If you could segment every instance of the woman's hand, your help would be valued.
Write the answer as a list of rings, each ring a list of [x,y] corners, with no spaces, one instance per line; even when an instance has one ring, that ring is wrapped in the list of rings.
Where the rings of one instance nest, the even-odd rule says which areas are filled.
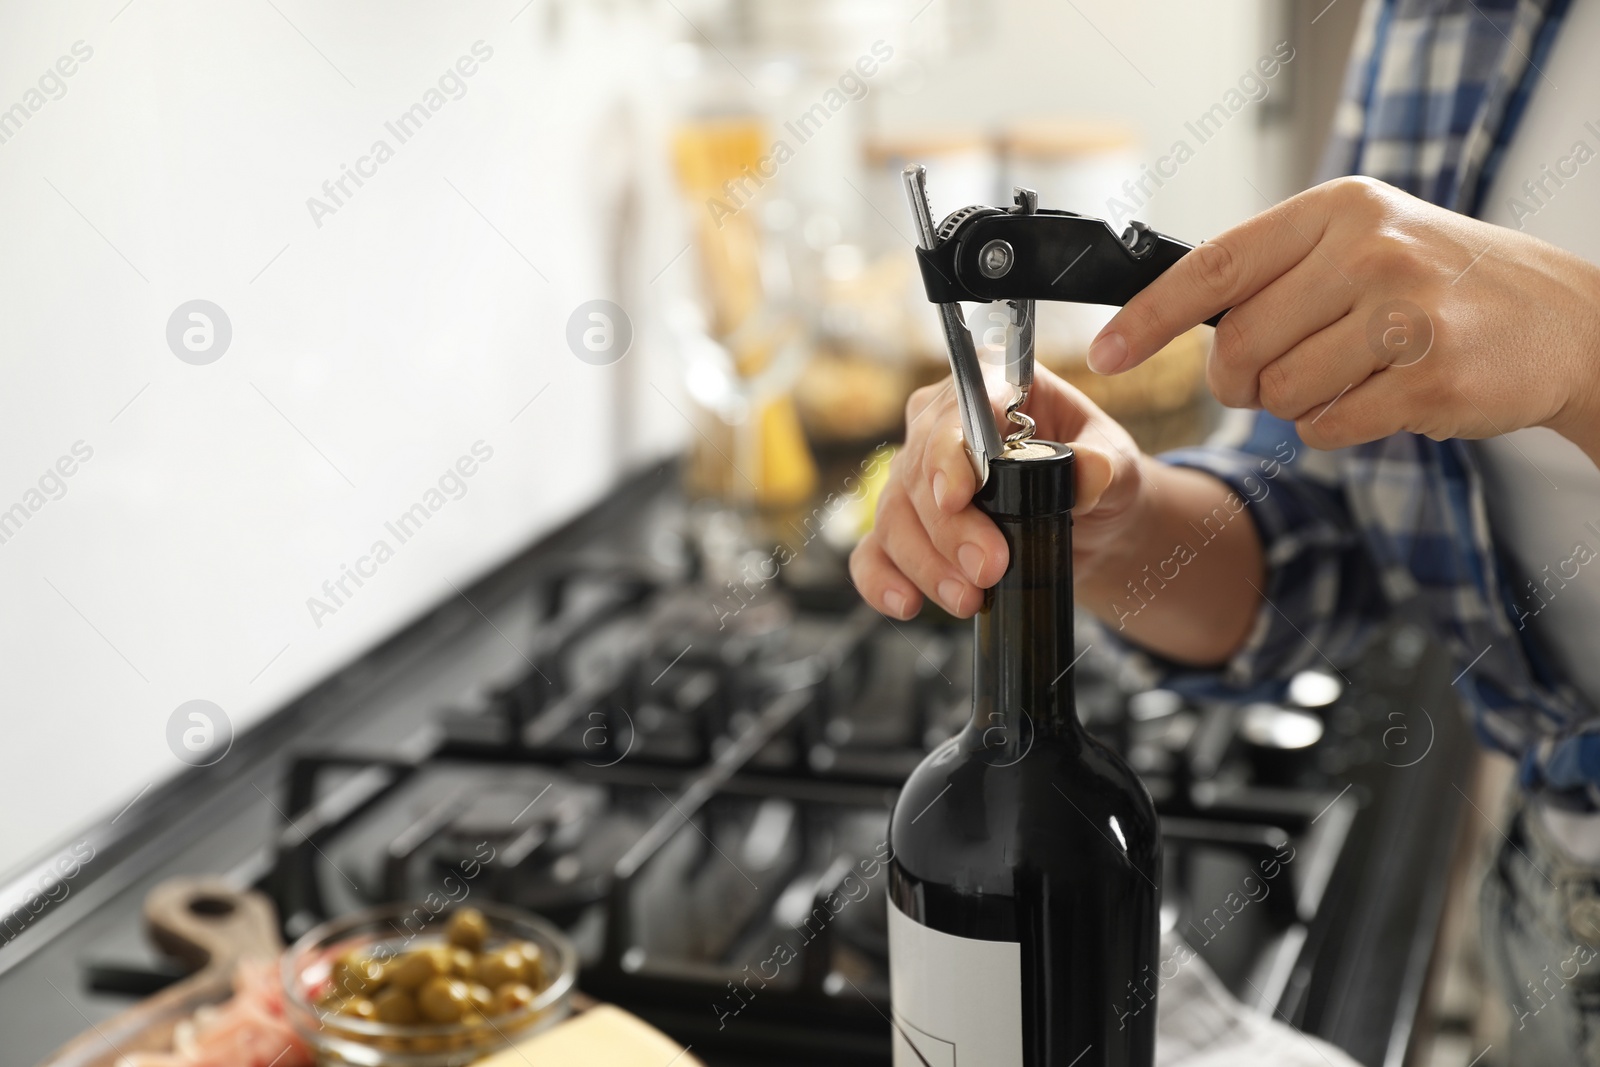
[[[1008,564],[1007,544],[995,524],[970,504],[977,481],[964,446],[954,392],[949,381],[918,390],[907,403],[907,440],[893,462],[888,483],[880,495],[874,527],[854,550],[849,563],[852,579],[865,600],[894,619],[909,619],[920,610],[925,593],[954,615],[967,618],[981,606],[983,590],[998,580]],[[1045,368],[1039,366],[1025,411],[1036,420],[1039,438],[1074,443],[1077,490],[1073,541],[1075,567],[1091,567],[1130,523],[1142,494],[1144,459],[1126,431],[1079,392]]]
[[[1438,208],[1373,179],[1347,178],[1325,183],[1285,201],[1197,248],[1126,305],[1101,332],[1089,351],[1093,369],[1114,374],[1142,363],[1174,337],[1224,308],[1207,369],[1211,390],[1227,406],[1260,408],[1295,423],[1301,439],[1315,448],[1337,448],[1407,431],[1435,438],[1483,438],[1538,424],[1556,429],[1600,460],[1600,268],[1535,238]]]

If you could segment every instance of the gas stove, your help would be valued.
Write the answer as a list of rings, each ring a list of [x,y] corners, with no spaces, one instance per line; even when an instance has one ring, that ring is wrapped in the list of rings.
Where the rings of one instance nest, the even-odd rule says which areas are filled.
[[[938,617],[895,623],[858,604],[823,543],[805,549],[822,558],[733,601],[689,546],[696,515],[654,471],[239,739],[229,759],[170,783],[85,838],[96,850],[70,895],[0,950],[0,1064],[30,1064],[75,1032],[182,975],[139,938],[138,903],[151,884],[175,873],[214,873],[271,895],[290,939],[331,916],[383,901],[478,898],[526,907],[564,926],[581,949],[581,989],[644,1016],[713,1064],[889,1063],[885,865],[888,816],[900,781],[930,749],[962,727],[970,706],[971,624]],[[1471,744],[1450,706],[1441,660],[1412,629],[1397,625],[1356,672],[1312,671],[1269,700],[1225,704],[1154,689],[1083,626],[1076,687],[1085,724],[1139,769],[1162,815],[1165,855],[1163,916],[1242,1001],[1341,1044],[1365,1063],[1399,1062],[1423,993],[1460,811],[1453,798]],[[1433,709],[1425,759],[1396,749],[1394,724],[1421,706]],[[1108,991],[1108,1008],[1135,991]]]

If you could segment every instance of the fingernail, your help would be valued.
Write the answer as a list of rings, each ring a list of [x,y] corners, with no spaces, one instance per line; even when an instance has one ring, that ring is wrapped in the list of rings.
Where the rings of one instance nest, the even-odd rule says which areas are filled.
[[[955,612],[959,610],[964,587],[960,582],[954,579],[947,579],[938,584],[938,595],[941,602],[949,611]]]
[[[972,543],[965,543],[958,548],[957,555],[958,561],[963,570],[975,585],[982,586],[982,573],[985,555],[979,547]]]
[[[932,480],[932,492],[936,505],[942,508],[944,495],[948,487],[948,478],[942,470],[934,473]]]
[[[1121,370],[1128,357],[1128,347],[1125,338],[1117,332],[1111,332],[1102,335],[1093,342],[1088,351],[1087,360],[1090,369],[1099,374],[1114,374]]]
[[[896,591],[890,590],[883,595],[890,614],[899,619],[906,619],[908,602],[904,595]]]

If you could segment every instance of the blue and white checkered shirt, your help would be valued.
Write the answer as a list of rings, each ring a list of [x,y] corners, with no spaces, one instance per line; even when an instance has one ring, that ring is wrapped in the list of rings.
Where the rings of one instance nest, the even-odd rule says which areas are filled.
[[[1520,760],[1522,784],[1559,806],[1600,809],[1600,712],[1551,667],[1530,634],[1516,625],[1518,612],[1491,536],[1482,479],[1466,442],[1405,434],[1333,452],[1314,452],[1301,444],[1292,425],[1264,413],[1256,416],[1246,439],[1171,452],[1166,461],[1203,470],[1226,482],[1243,498],[1263,541],[1268,571],[1265,600],[1247,643],[1217,676],[1176,678],[1177,684],[1249,689],[1326,661],[1348,664],[1395,605],[1409,601],[1430,623],[1463,672],[1455,685],[1474,713],[1480,739]],[[1568,0],[1369,0],[1363,14],[1325,172],[1367,174],[1442,206],[1470,214],[1476,210],[1568,6]]]

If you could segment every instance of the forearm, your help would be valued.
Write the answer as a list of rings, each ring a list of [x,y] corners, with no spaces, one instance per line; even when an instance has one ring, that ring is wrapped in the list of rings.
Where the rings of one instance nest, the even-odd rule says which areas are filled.
[[[1076,567],[1077,599],[1119,636],[1171,660],[1193,666],[1215,666],[1226,662],[1245,642],[1257,614],[1265,584],[1263,549],[1246,501],[1223,482],[1203,472],[1144,458],[1136,515],[1116,541],[1103,546],[1086,546]]]

